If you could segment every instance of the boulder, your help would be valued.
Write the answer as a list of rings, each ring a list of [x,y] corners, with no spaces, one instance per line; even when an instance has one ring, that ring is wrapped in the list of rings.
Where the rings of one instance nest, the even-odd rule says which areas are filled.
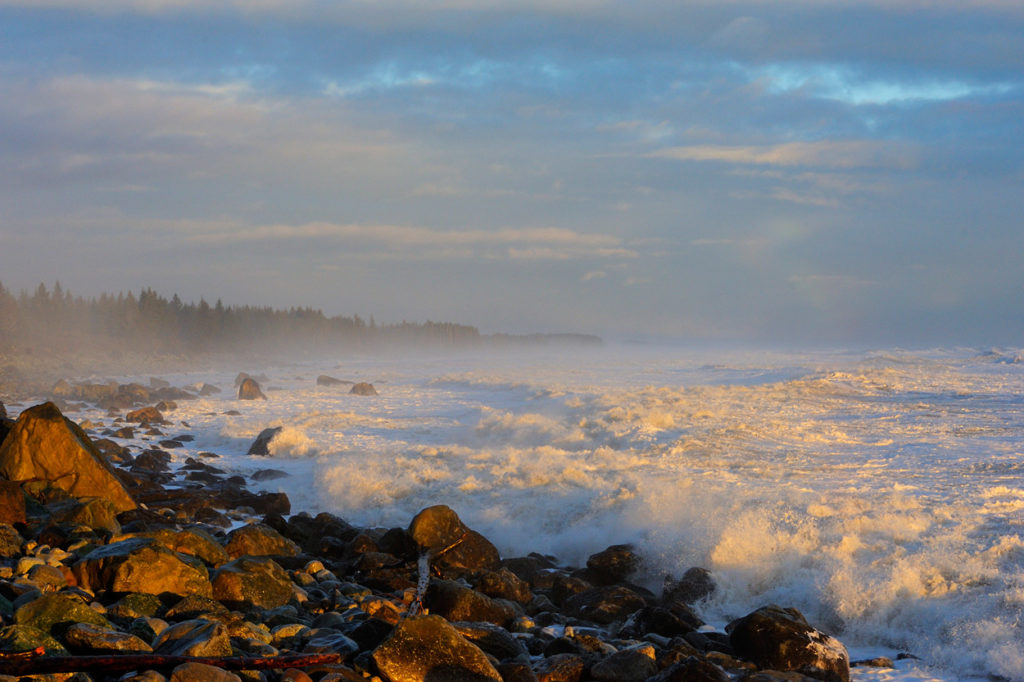
[[[624,620],[637,611],[648,605],[644,596],[633,590],[620,586],[607,586],[594,588],[575,595],[566,600],[565,604],[567,612],[576,617],[602,624],[609,624],[616,621]]]
[[[500,561],[500,556],[494,545],[477,532],[470,529],[464,524],[455,512],[445,505],[437,505],[421,510],[411,521],[408,532],[421,551],[430,551],[434,557],[433,564],[437,567],[450,567],[474,570],[481,569],[496,569]]]
[[[76,623],[86,623],[107,628],[112,627],[108,620],[91,608],[79,597],[65,593],[48,593],[21,605],[15,610],[15,621],[20,625],[27,625],[57,637],[62,637],[67,628]]]
[[[529,652],[520,640],[503,628],[486,622],[456,622],[451,623],[458,633],[487,653],[500,661],[517,660],[525,662],[529,660]]]
[[[586,562],[587,567],[594,578],[593,583],[609,585],[626,581],[639,568],[640,560],[632,545],[612,545],[601,552],[591,555]]]
[[[674,663],[655,675],[648,678],[648,682],[729,682],[732,678],[722,669],[710,662],[697,656],[689,656],[678,663]],[[751,676],[743,679],[751,679]]]
[[[813,628],[797,609],[769,605],[761,608],[728,624],[726,628],[731,643],[740,657],[752,661],[761,669],[797,672],[803,675],[830,682],[849,682],[849,655],[845,647],[837,640]]]
[[[349,392],[350,394],[362,396],[376,396],[378,393],[372,384],[364,382],[360,382],[353,385]]]
[[[580,655],[569,653],[551,655],[543,659],[534,670],[538,682],[577,682],[581,679],[586,665],[584,660]]]
[[[270,609],[287,604],[294,596],[293,584],[285,570],[271,559],[264,557],[243,556],[220,567],[211,578],[213,598],[233,609],[244,609],[248,603],[261,609]]]
[[[283,427],[277,426],[263,429],[248,449],[247,454],[249,455],[270,456],[269,446],[272,440],[282,431]]]
[[[441,617],[434,615],[407,618],[399,622],[389,636],[372,654],[372,659],[384,678],[393,682],[425,682],[429,680],[463,680],[467,682],[501,682],[502,678],[482,651],[463,637]]]
[[[66,654],[68,652],[61,643],[47,632],[29,625],[17,624],[0,628],[0,651],[7,652],[18,652],[31,651],[40,646],[44,647],[47,653],[54,655]]]
[[[237,396],[239,400],[267,400],[256,380],[250,377],[246,377],[240,382]]]
[[[666,581],[663,593],[663,602],[680,602],[691,605],[713,594],[717,586],[708,570],[698,567],[692,567],[685,572],[683,576],[678,582]]]
[[[481,592],[489,597],[510,600],[525,605],[533,599],[533,595],[527,582],[521,579],[505,567],[495,571],[484,571],[477,580],[476,588]]]
[[[191,528],[182,530],[164,529],[142,534],[142,537],[148,537],[153,539],[159,544],[173,551],[202,559],[206,564],[216,567],[228,562],[230,558],[225,550],[211,534],[199,528]]]
[[[229,557],[233,559],[246,555],[257,556],[296,556],[301,550],[297,544],[269,526],[257,523],[253,523],[236,529],[229,534],[225,549]]]
[[[516,613],[512,606],[507,603],[490,598],[457,582],[444,580],[436,580],[431,582],[424,597],[424,604],[431,612],[442,616],[450,621],[488,622],[504,627],[510,624]]]
[[[150,424],[161,424],[165,423],[162,413],[154,406],[150,406],[128,412],[125,416],[125,420],[132,423],[137,423],[145,425]]]
[[[36,479],[47,481],[77,497],[99,497],[109,500],[118,512],[134,509],[138,506],[116,475],[112,467],[79,427],[65,418],[54,404],[49,402],[27,409],[22,413],[0,448],[0,477],[13,481]]]
[[[72,571],[80,587],[96,592],[101,590],[118,593],[136,592],[155,595],[170,594],[183,596],[194,594],[209,597],[213,593],[207,570],[200,559],[172,551],[150,538],[131,538],[97,548],[72,565]]]
[[[67,526],[76,526],[83,525],[96,530],[103,530],[113,534],[121,533],[121,527],[116,517],[117,511],[112,501],[103,498],[95,497],[78,500],[69,500],[57,502],[47,506],[53,522]]]
[[[64,642],[71,651],[82,654],[97,655],[120,652],[143,653],[152,651],[150,645],[138,637],[134,635],[87,623],[75,623],[68,628],[64,636]]]
[[[219,622],[202,619],[194,619],[180,622],[165,629],[153,643],[153,648],[156,653],[163,655],[203,657],[230,656],[232,652],[229,633],[227,627]]]
[[[614,653],[593,665],[590,675],[595,680],[602,682],[642,682],[657,673],[658,669],[655,660],[655,649],[650,643],[621,650]]]

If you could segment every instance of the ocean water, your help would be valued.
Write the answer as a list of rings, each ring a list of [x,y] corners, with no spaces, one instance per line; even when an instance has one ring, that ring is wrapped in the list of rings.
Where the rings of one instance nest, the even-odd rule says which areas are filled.
[[[202,450],[218,453],[217,466],[246,476],[266,467],[290,474],[262,486],[288,493],[295,511],[332,512],[362,526],[405,526],[420,508],[443,502],[496,544],[504,557],[544,551],[574,566],[612,543],[634,543],[645,560],[640,581],[658,591],[665,576],[679,577],[691,565],[710,569],[720,589],[699,608],[708,622],[719,626],[768,602],[796,608],[851,647],[852,658],[911,653],[893,669],[854,669],[856,680],[947,680],[994,677],[1024,681],[1024,352],[963,350],[785,353],[692,351],[634,346],[525,353],[371,357],[161,376],[180,386],[210,381],[223,391],[206,399],[179,402],[169,434],[191,432],[197,439],[172,453],[178,463]],[[262,374],[267,401],[235,401],[233,383],[237,371]],[[379,397],[350,396],[347,386],[317,387],[318,374],[375,384]],[[283,426],[269,458],[244,455],[255,436],[268,426]]]

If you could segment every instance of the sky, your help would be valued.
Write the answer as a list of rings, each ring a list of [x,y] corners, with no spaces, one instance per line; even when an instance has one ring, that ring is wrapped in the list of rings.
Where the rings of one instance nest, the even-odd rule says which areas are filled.
[[[1024,3],[1014,0],[436,0],[0,0],[0,283],[15,292],[58,281],[77,296],[152,288],[163,295],[235,305],[312,306],[329,315],[360,315],[384,323],[433,320],[473,324],[485,332],[584,332],[612,338],[669,339],[701,343],[820,345],[1024,345]]]

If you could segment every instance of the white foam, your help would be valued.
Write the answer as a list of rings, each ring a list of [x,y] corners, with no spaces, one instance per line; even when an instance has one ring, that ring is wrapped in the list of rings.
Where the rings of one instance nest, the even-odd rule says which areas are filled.
[[[338,366],[313,363],[265,370],[274,386],[266,402],[240,403],[227,393],[180,405],[176,418],[189,420],[198,435],[190,449],[220,452],[219,466],[246,473],[271,465],[293,474],[265,485],[288,492],[295,510],[330,511],[361,525],[403,526],[424,506],[444,502],[509,555],[541,550],[577,565],[609,544],[634,541],[646,557],[643,579],[652,587],[696,564],[710,568],[721,589],[701,607],[709,622],[721,623],[771,601],[794,607],[856,650],[911,651],[923,661],[900,661],[895,670],[855,669],[854,679],[912,680],[997,675],[1024,681],[1024,454],[1024,367],[1016,350],[995,356],[956,351],[721,356],[614,349],[560,356],[363,359],[342,365],[349,378],[375,381],[381,396],[367,398],[314,386],[318,373],[342,374]],[[251,439],[271,424],[284,427],[270,459],[244,456]],[[178,384],[204,381],[230,387],[231,376],[187,376]]]

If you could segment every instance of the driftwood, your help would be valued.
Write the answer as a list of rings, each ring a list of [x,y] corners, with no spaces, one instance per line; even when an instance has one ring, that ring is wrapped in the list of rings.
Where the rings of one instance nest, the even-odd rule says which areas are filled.
[[[341,654],[322,654],[288,655],[273,657],[204,657],[174,656],[151,654],[44,656],[41,647],[29,652],[7,653],[0,655],[0,674],[19,675],[73,672],[124,672],[157,668],[167,668],[186,663],[200,663],[228,670],[248,670],[299,668],[342,663]]]

